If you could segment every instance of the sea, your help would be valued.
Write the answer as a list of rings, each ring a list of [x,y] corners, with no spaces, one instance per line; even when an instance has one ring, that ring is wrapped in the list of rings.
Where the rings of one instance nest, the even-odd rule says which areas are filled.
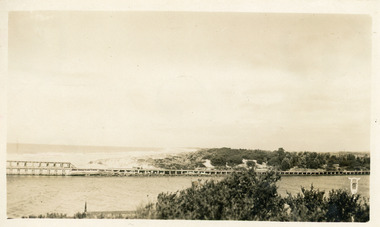
[[[20,218],[24,216],[52,213],[63,213],[71,216],[78,212],[83,212],[86,203],[87,211],[129,211],[134,210],[156,200],[158,194],[164,192],[174,192],[190,187],[193,181],[214,179],[219,181],[223,177],[175,176],[149,176],[111,177],[81,176],[41,176],[7,175],[6,183],[7,195],[7,218]],[[64,147],[33,145],[10,145],[7,154],[7,160],[44,161],[68,161],[79,167],[134,167],[142,164],[139,160],[143,158],[154,158],[186,152],[192,152],[197,148],[172,148],[168,149],[144,148],[123,148],[75,147]],[[279,194],[286,197],[287,193],[294,194],[301,192],[301,186],[309,189],[312,184],[314,188],[327,192],[333,189],[343,189],[350,190],[350,176],[283,176],[277,184]],[[360,178],[358,193],[370,200],[370,176],[366,175],[356,176]]]

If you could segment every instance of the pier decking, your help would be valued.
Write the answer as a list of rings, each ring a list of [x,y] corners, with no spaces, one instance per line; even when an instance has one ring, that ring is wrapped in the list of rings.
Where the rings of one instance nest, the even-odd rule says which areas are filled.
[[[234,172],[238,172],[240,171],[228,170],[186,170],[164,169],[119,168],[97,169],[93,169],[77,168],[72,164],[68,162],[49,162],[27,161],[7,161],[6,170],[7,175],[37,175],[60,176],[221,176],[230,174]],[[339,175],[369,175],[371,171],[278,171],[279,174],[285,176],[296,176]],[[257,174],[265,174],[268,172],[257,170]]]

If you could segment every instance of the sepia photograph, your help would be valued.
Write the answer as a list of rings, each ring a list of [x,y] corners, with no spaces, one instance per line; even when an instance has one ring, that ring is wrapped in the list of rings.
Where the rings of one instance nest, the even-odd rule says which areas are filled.
[[[371,219],[370,177],[373,169],[371,146],[371,105],[373,65],[373,17],[365,14],[261,12],[162,11],[16,10],[7,13],[7,75],[5,161],[6,218],[10,220],[77,219],[100,219],[135,220],[240,221],[321,223],[332,222],[368,223]]]

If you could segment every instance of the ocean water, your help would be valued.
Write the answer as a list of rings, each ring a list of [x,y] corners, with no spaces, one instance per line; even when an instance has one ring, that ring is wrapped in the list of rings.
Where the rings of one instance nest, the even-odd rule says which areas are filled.
[[[190,187],[192,182],[200,179],[211,179],[211,177],[183,176],[162,176],[144,177],[140,176],[130,177],[98,177],[44,176],[27,176],[7,175],[7,217],[12,218],[19,218],[23,216],[36,215],[51,213],[65,213],[71,216],[78,212],[83,212],[85,202],[87,202],[87,211],[123,211],[134,210],[139,206],[155,201],[158,194],[162,192],[173,192]],[[34,161],[55,161],[70,162],[80,168],[116,168],[139,167],[150,168],[139,159],[154,158],[162,158],[168,155],[197,151],[195,148],[138,148],[116,147],[61,146],[51,145],[7,144],[7,160]],[[278,183],[278,192],[285,196],[287,192],[295,194],[301,191],[301,186],[309,188],[312,183],[315,188],[327,191],[334,189],[349,189],[350,185],[349,176],[284,176]],[[357,176],[361,178],[359,182],[359,193],[369,199],[369,176]],[[214,179],[222,179],[218,177]]]
[[[23,216],[44,214],[53,212],[60,213],[65,213],[70,216],[78,212],[83,212],[85,202],[87,202],[87,211],[120,211],[133,210],[140,206],[149,202],[155,202],[158,194],[162,192],[174,192],[191,186],[191,182],[200,179],[211,179],[211,177],[181,176],[171,177],[167,176],[143,177],[139,176],[133,177],[81,177],[59,176],[27,176],[7,175],[7,216],[10,218],[19,218]],[[332,189],[349,189],[350,183],[348,176],[284,176],[278,183],[280,194],[285,196],[287,192],[295,194],[301,191],[301,186],[309,188],[312,183],[316,189],[328,191]],[[361,178],[359,182],[359,193],[368,198],[370,197],[369,188],[369,176],[357,176]],[[222,179],[219,177],[213,179]]]

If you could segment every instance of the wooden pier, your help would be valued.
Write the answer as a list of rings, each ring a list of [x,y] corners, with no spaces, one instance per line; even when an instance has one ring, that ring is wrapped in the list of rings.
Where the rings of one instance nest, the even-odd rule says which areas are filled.
[[[7,161],[6,168],[6,174],[9,175],[70,175],[71,173],[72,168],[75,168],[75,166],[69,162],[50,162],[28,161]]]
[[[234,172],[238,172],[240,171],[228,170],[185,170],[163,169],[152,169],[130,168],[118,168],[96,169],[77,168],[69,162],[48,162],[26,161],[7,161],[6,170],[7,175],[37,175],[60,176],[221,176],[228,175]],[[352,175],[369,175],[371,171],[278,171],[279,174],[283,176],[307,176]],[[266,170],[261,171],[257,170],[257,174],[267,174]]]

